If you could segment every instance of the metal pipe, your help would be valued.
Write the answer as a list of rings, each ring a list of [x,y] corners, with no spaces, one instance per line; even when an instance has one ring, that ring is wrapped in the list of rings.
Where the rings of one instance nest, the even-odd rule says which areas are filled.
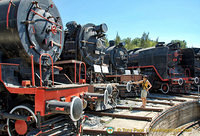
[[[104,96],[104,94],[92,93],[86,93],[83,95],[93,97],[103,98]]]
[[[74,121],[76,121],[80,119],[82,115],[83,109],[83,105],[82,100],[78,97],[74,97],[71,102],[63,102],[56,100],[54,100],[46,101],[46,106],[47,112],[52,113],[60,113],[70,115],[71,119]]]
[[[25,116],[13,114],[5,113],[0,113],[0,116],[4,119],[9,119],[18,120],[29,121],[30,119],[30,117],[29,116]]]

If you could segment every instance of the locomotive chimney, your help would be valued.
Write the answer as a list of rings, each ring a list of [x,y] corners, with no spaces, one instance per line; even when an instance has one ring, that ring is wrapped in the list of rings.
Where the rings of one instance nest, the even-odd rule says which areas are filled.
[[[115,45],[115,41],[114,40],[110,40],[109,43],[110,48],[111,47]]]

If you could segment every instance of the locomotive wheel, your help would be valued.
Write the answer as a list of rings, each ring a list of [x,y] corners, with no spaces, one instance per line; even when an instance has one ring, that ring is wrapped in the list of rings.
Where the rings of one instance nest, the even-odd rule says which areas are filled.
[[[106,86],[106,90],[108,90],[108,94],[111,95],[112,95],[113,88],[111,84],[109,84]]]
[[[109,98],[108,95],[109,97],[108,90],[105,90],[104,95],[104,105],[107,105],[109,100]]]
[[[131,92],[131,87],[132,87],[131,83],[133,82],[129,81],[126,86],[127,92]]]
[[[170,88],[168,84],[167,83],[163,83],[161,86],[161,89],[159,89],[163,92],[161,93],[167,94],[169,92]]]
[[[36,128],[37,118],[34,113],[32,109],[27,106],[23,105],[19,105],[21,106],[17,106],[13,108],[10,112],[10,114],[14,114],[23,116],[27,116],[31,117],[29,121],[17,120],[11,119],[7,119],[7,123],[8,129],[7,127],[8,135],[11,136],[21,135],[25,135],[29,132],[35,129]]]
[[[112,100],[112,104],[113,102],[116,106],[117,104],[117,100],[119,93],[119,91],[115,86],[114,89],[112,93],[112,99],[111,97]]]
[[[178,81],[178,83],[181,87],[184,83],[184,81],[181,77]]]
[[[199,83],[199,78],[197,77],[194,78],[194,83],[197,84]]]

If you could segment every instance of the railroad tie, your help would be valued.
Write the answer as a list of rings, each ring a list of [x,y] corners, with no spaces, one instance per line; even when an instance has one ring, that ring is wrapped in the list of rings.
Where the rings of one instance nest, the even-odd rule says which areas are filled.
[[[102,117],[103,116],[107,116],[115,118],[120,118],[131,119],[136,120],[147,121],[151,122],[152,118],[152,117],[137,116],[127,115],[116,114],[103,112],[96,112],[88,111],[85,113],[90,114]]]

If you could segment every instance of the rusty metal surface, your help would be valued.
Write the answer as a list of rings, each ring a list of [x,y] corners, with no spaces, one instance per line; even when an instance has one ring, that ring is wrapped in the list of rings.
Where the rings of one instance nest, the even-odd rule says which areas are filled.
[[[124,81],[126,82],[131,81],[137,81],[142,80],[142,75],[106,75],[107,78],[119,78],[120,83],[121,82],[125,82]]]

